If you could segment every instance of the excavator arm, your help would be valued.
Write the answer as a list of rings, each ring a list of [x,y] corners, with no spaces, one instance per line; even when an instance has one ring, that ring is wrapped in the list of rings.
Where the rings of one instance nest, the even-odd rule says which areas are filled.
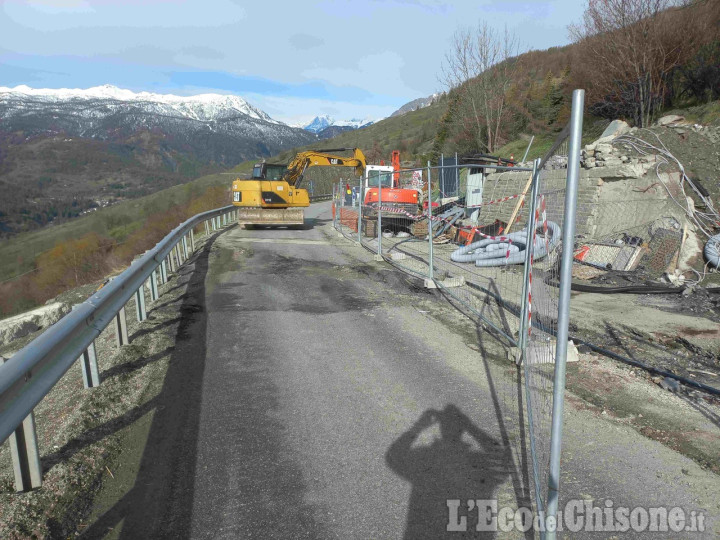
[[[340,149],[317,150],[306,151],[298,153],[292,161],[288,164],[286,173],[282,176],[286,182],[297,189],[302,181],[304,172],[308,167],[317,166],[342,166],[355,168],[356,174],[362,177],[366,164],[366,159],[362,151],[357,148],[338,148]],[[354,156],[348,157],[335,155],[334,152],[352,151]]]

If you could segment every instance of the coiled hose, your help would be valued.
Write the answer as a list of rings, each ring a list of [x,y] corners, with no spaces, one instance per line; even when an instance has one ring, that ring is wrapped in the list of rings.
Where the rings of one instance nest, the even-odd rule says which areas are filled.
[[[704,248],[704,254],[709,263],[713,265],[717,268],[720,268],[720,234],[711,237],[706,244]]]
[[[493,239],[487,238],[459,248],[451,254],[451,260],[455,262],[475,262],[476,266],[481,267],[502,266],[512,264],[523,264],[525,260],[525,252],[528,244],[527,231],[524,230]],[[546,256],[548,252],[553,250],[559,242],[561,237],[560,226],[548,220],[547,224],[550,237],[547,241],[542,235],[542,225],[537,226],[534,249],[534,259],[538,260]],[[508,249],[511,254],[507,255]]]

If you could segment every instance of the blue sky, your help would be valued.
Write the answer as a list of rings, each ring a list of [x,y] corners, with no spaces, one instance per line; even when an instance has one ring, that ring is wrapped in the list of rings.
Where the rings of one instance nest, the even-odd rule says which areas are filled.
[[[329,114],[340,119],[385,117],[410,100],[444,90],[438,78],[443,57],[456,29],[485,22],[514,31],[523,49],[543,49],[568,43],[567,25],[580,20],[585,3],[580,0],[523,1],[517,0],[318,0],[307,1],[237,0],[4,0],[0,6],[0,86],[26,85],[37,88],[81,88],[109,84],[132,90],[185,95],[210,92],[240,95],[275,118],[292,123],[307,121],[320,114]]]

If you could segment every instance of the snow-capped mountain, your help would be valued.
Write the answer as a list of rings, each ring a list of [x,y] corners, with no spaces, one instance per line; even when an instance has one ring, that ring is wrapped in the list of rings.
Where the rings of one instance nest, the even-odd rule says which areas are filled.
[[[159,113],[172,113],[197,120],[208,121],[236,114],[243,114],[256,119],[276,124],[281,124],[262,111],[254,107],[238,96],[214,94],[203,94],[191,96],[182,96],[144,92],[137,93],[110,85],[106,85],[84,89],[35,89],[22,85],[14,88],[0,87],[0,99],[15,99],[40,103],[58,103],[74,101],[81,102],[90,102],[98,100],[109,100],[129,103],[133,102],[142,106],[147,110],[153,110]]]
[[[442,94],[436,93],[424,98],[419,98],[412,101],[404,105],[400,108],[391,114],[390,117],[394,117],[403,115],[409,112],[417,110],[431,105],[436,102],[440,98]]]
[[[238,96],[211,94],[180,96],[142,92],[138,93],[108,85],[85,89],[33,89],[23,85],[13,88],[0,87],[0,130],[7,132],[21,131],[30,136],[59,134],[103,140],[115,140],[148,130],[165,133],[172,140],[193,146],[203,159],[223,165],[233,165],[244,160],[272,155],[286,148],[307,144],[315,139],[311,134],[279,122]]]
[[[303,129],[318,134],[329,127],[334,127],[352,129],[357,129],[368,126],[374,123],[374,120],[368,119],[337,120],[328,115],[320,115],[322,116],[317,116],[309,123],[303,126]]]
[[[33,89],[26,86],[11,88],[0,87],[0,218],[0,236],[39,227],[102,205],[151,193],[242,162],[272,156],[288,148],[303,146],[318,140],[315,134],[277,121],[238,96],[207,94],[186,97],[143,92],[137,93],[107,85],[88,89]]]

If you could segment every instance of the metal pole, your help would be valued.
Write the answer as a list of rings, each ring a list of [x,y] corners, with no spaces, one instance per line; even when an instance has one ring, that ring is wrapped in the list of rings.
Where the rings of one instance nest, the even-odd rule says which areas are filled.
[[[547,515],[546,520],[547,527],[546,540],[555,540],[559,490],[563,419],[566,359],[568,340],[568,333],[574,240],[577,196],[579,180],[579,166],[583,120],[584,90],[575,90],[573,94],[570,127],[567,179],[562,237],[562,255],[560,273],[557,334],[553,396],[553,407],[550,450]]]
[[[445,180],[444,159],[444,154],[441,153],[440,159],[439,180],[439,195],[441,198],[444,197]]]
[[[130,343],[127,327],[127,322],[126,317],[125,306],[119,310],[119,311],[115,318],[116,342],[118,348],[122,347],[122,346]]]
[[[431,174],[430,161],[427,161],[428,187],[428,215],[427,213],[428,225],[429,251],[428,258],[429,256],[428,265],[429,265],[428,272],[428,280],[434,280],[433,257],[433,240],[432,217],[432,208],[431,185]]]
[[[377,226],[378,250],[377,252],[378,256],[382,257],[382,220],[381,216],[382,212],[382,176],[379,170],[378,172],[378,203]]]
[[[168,259],[164,258],[161,263],[160,266],[160,270],[161,282],[163,285],[167,283],[168,279],[167,264],[167,260]]]
[[[184,235],[182,239],[182,247],[183,245],[184,256],[185,260],[189,259],[190,253],[188,247],[187,235]]]
[[[527,336],[529,325],[528,317],[529,307],[528,291],[530,286],[530,280],[532,259],[532,255],[534,248],[534,244],[532,240],[534,231],[536,227],[536,222],[535,218],[537,198],[539,190],[539,172],[537,168],[540,159],[536,159],[533,163],[532,184],[530,199],[528,207],[528,218],[526,230],[527,246],[523,271],[523,277],[521,303],[521,312],[519,324],[519,333],[517,341],[520,354],[516,360],[519,365],[525,359],[525,351],[527,343]]]
[[[99,372],[97,362],[96,350],[94,340],[83,353],[79,359],[81,364],[84,386],[87,389],[99,386],[100,382]]]
[[[460,187],[459,186],[459,168],[458,155],[456,151],[455,156],[455,181],[454,186],[455,190],[453,194],[451,195],[455,196],[459,196]]]
[[[205,228],[205,232],[206,236],[209,236],[210,233],[209,224],[207,220],[205,220],[204,223]]]
[[[359,181],[359,186],[357,198],[358,204],[358,242],[362,245],[362,211],[364,200],[364,195],[363,191],[364,179],[362,175]]]
[[[521,163],[524,163],[534,139],[534,135],[533,135],[527,147],[524,155],[521,161]]]
[[[189,233],[190,241],[190,248],[193,253],[195,250],[194,231],[194,229],[191,229]]]
[[[15,488],[18,493],[42,486],[42,471],[33,411],[31,412],[7,439],[10,446],[15,482]],[[0,356],[1,362],[8,360]]]

